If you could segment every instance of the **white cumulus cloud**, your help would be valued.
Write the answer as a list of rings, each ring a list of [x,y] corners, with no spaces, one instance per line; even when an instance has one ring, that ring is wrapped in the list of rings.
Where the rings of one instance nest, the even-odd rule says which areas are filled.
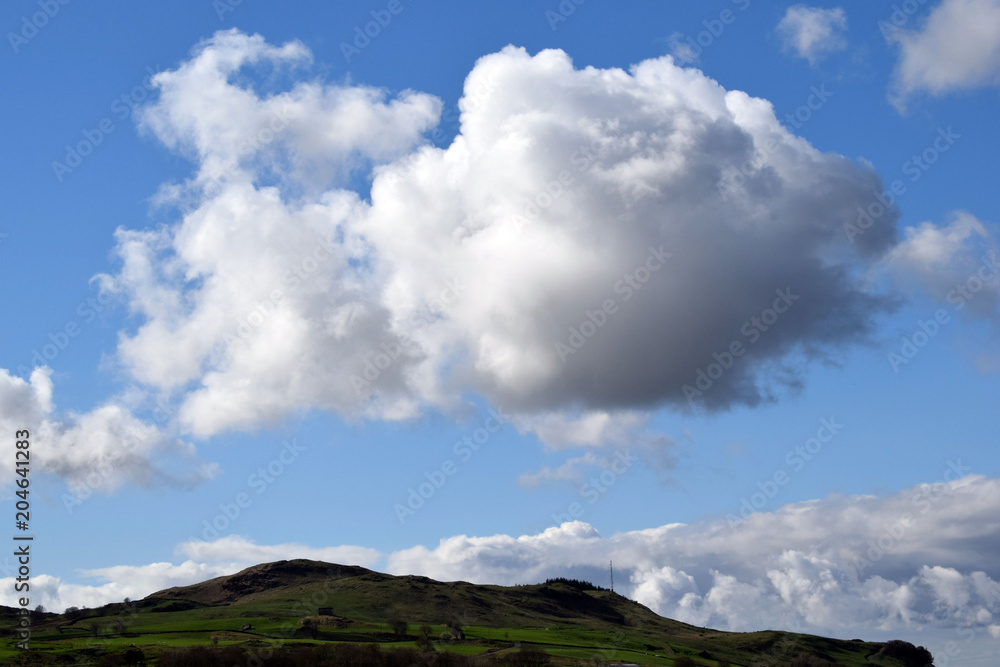
[[[577,68],[561,50],[530,54],[513,46],[479,60],[466,80],[459,134],[447,148],[430,147],[421,137],[435,124],[442,104],[430,95],[407,91],[394,98],[377,89],[312,81],[281,91],[258,92],[239,73],[247,66],[306,67],[310,56],[302,45],[271,46],[258,37],[225,30],[197,47],[190,60],[153,78],[160,97],[142,112],[143,125],[167,147],[190,157],[196,168],[190,180],[164,186],[159,199],[179,211],[174,225],[151,230],[118,230],[119,271],[101,278],[103,288],[119,293],[139,317],[138,328],[122,333],[117,358],[134,382],[174,397],[180,428],[199,436],[258,427],[300,410],[324,409],[352,418],[408,419],[428,408],[461,412],[461,396],[476,393],[517,416],[520,425],[554,447],[609,440],[655,406],[722,408],[766,402],[798,387],[806,364],[865,338],[890,302],[865,290],[857,279],[862,267],[893,244],[891,223],[848,244],[841,228],[882,187],[874,172],[839,155],[821,153],[779,124],[768,101],[724,89],[695,69],[681,69],[668,57],[642,62],[629,70]],[[709,390],[693,398],[683,388],[717,357],[751,334],[754,344]],[[742,327],[777,302],[785,314],[765,335]],[[366,174],[371,178],[370,197],[348,186]],[[572,432],[552,436],[554,419],[576,424]]]
[[[944,0],[933,8],[921,27],[913,30],[895,27],[890,23],[884,31],[889,40],[899,46],[899,61],[895,70],[892,97],[897,106],[904,107],[909,97],[918,92],[925,92],[938,96],[959,90],[1000,84],[1000,0]]]
[[[604,537],[585,522],[568,522],[535,535],[444,538],[434,549],[419,546],[389,554],[389,572],[423,574],[434,578],[506,584],[530,583],[556,576],[574,576],[605,584],[609,557],[625,582],[615,588],[663,615],[699,625],[735,630],[750,630],[774,627],[839,635],[875,628],[894,633],[919,625],[937,628],[986,629],[1000,611],[1000,571],[990,555],[1000,540],[1000,480],[978,476],[954,477],[954,470],[945,476],[953,481],[924,484],[887,497],[837,496],[785,506],[773,513],[757,513],[735,523],[728,520],[670,525]],[[971,550],[964,546],[974,541],[984,547]]]
[[[28,381],[12,375],[5,369],[0,369],[0,431],[12,440],[17,431],[28,430],[31,467],[42,472],[58,475],[66,480],[72,493],[66,496],[69,509],[93,493],[110,493],[128,481],[144,487],[160,483],[183,486],[209,479],[216,474],[216,465],[199,461],[193,444],[170,435],[165,425],[154,424],[137,418],[126,403],[111,400],[86,413],[58,412],[53,399],[52,371],[45,366],[34,369]],[[0,466],[8,480],[14,480],[14,461],[13,456]]]

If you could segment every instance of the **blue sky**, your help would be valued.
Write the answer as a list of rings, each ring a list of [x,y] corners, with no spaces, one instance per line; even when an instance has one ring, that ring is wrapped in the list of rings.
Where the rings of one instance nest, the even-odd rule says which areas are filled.
[[[54,0],[5,5],[3,215],[0,219],[0,293],[6,322],[0,347],[0,425],[33,430],[32,498],[39,600],[49,608],[100,604],[222,574],[259,561],[302,556],[451,579],[522,584],[567,572],[601,582],[608,556],[620,563],[623,592],[670,617],[736,630],[777,627],[841,636],[929,637],[936,654],[963,629],[962,658],[992,665],[1000,638],[1000,573],[995,565],[1000,499],[995,434],[998,346],[996,86],[1000,79],[1000,6],[993,0],[946,0],[895,6],[733,2],[361,3],[174,2],[109,8]],[[859,573],[856,563],[886,530],[892,544]],[[892,537],[904,505],[916,510],[914,522]],[[874,213],[870,227],[857,227],[864,208]],[[876,197],[896,189],[889,209]]]

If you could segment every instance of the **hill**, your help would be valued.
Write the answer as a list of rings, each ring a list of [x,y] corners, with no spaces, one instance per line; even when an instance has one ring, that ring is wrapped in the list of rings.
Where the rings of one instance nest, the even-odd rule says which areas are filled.
[[[221,664],[234,656],[243,664],[278,664],[282,655],[293,661],[279,664],[347,664],[361,658],[320,660],[318,651],[372,642],[386,649],[408,649],[407,660],[420,660],[416,664],[451,664],[462,656],[478,656],[478,664],[604,664],[744,666],[753,665],[927,667],[931,656],[903,642],[877,643],[771,631],[735,633],[712,630],[661,617],[649,609],[612,591],[574,580],[556,579],[535,585],[515,586],[474,585],[467,582],[441,582],[418,576],[392,576],[357,567],[294,559],[259,565],[193,585],[162,590],[143,599],[61,614],[39,614],[33,623],[31,664],[58,664],[68,656],[83,656],[98,664],[139,664],[140,653],[148,664],[216,664],[197,660],[218,658]],[[196,660],[196,653],[171,655],[170,651],[193,646],[213,647]],[[0,610],[0,630],[12,632],[14,617]],[[16,655],[11,637],[0,657]]]

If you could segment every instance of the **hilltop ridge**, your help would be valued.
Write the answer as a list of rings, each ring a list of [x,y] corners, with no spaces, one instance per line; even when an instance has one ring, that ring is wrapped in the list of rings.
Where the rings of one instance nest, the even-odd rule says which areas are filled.
[[[297,559],[254,565],[236,573],[185,586],[163,589],[141,599],[68,614],[41,614],[34,620],[33,643],[36,664],[59,664],[60,656],[93,653],[93,637],[114,637],[115,645],[172,664],[195,664],[191,646],[212,647],[203,659],[242,660],[267,646],[304,661],[283,664],[313,664],[307,656],[323,647],[340,652],[355,644],[378,644],[385,651],[404,650],[416,657],[453,654],[464,666],[473,655],[481,665],[520,664],[513,657],[526,651],[552,665],[611,664],[724,667],[748,667],[752,665],[827,667],[929,667],[930,654],[904,642],[881,643],[829,638],[778,631],[736,633],[695,626],[661,616],[637,602],[588,582],[559,578],[532,585],[506,586],[437,581],[423,576],[385,574],[356,566]],[[0,611],[0,628],[13,629],[14,617]]]

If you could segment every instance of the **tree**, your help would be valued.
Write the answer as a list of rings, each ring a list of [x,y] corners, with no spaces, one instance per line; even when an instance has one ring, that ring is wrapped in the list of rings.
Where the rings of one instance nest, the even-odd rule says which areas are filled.
[[[113,635],[120,636],[124,634],[129,624],[121,617],[114,619],[111,623],[111,627],[113,631]]]
[[[458,619],[453,619],[448,622],[447,626],[451,632],[452,636],[457,639],[464,640],[465,638],[464,631]]]
[[[425,624],[419,627],[420,637],[416,643],[417,647],[423,651],[430,652],[435,650],[431,636],[433,632],[433,628],[429,625]]]
[[[404,620],[400,618],[392,618],[389,623],[395,635],[400,638],[405,638],[407,635],[409,627],[408,623]]]
[[[145,653],[137,647],[127,649],[124,655],[124,663],[129,667],[145,667],[146,663]]]
[[[311,617],[306,617],[301,620],[302,631],[305,636],[312,638],[316,638],[318,634],[317,620]]]
[[[924,667],[922,666],[933,664],[933,658],[931,653],[927,649],[922,646],[916,646],[908,642],[897,640],[891,640],[883,646],[878,655],[894,658],[903,663],[904,667]]]
[[[79,607],[71,606],[66,609],[64,613],[67,619],[71,621],[75,621],[82,617],[82,613]]]
[[[84,624],[85,629],[89,631],[94,637],[99,637],[102,627],[100,621],[96,620],[91,620]]]

